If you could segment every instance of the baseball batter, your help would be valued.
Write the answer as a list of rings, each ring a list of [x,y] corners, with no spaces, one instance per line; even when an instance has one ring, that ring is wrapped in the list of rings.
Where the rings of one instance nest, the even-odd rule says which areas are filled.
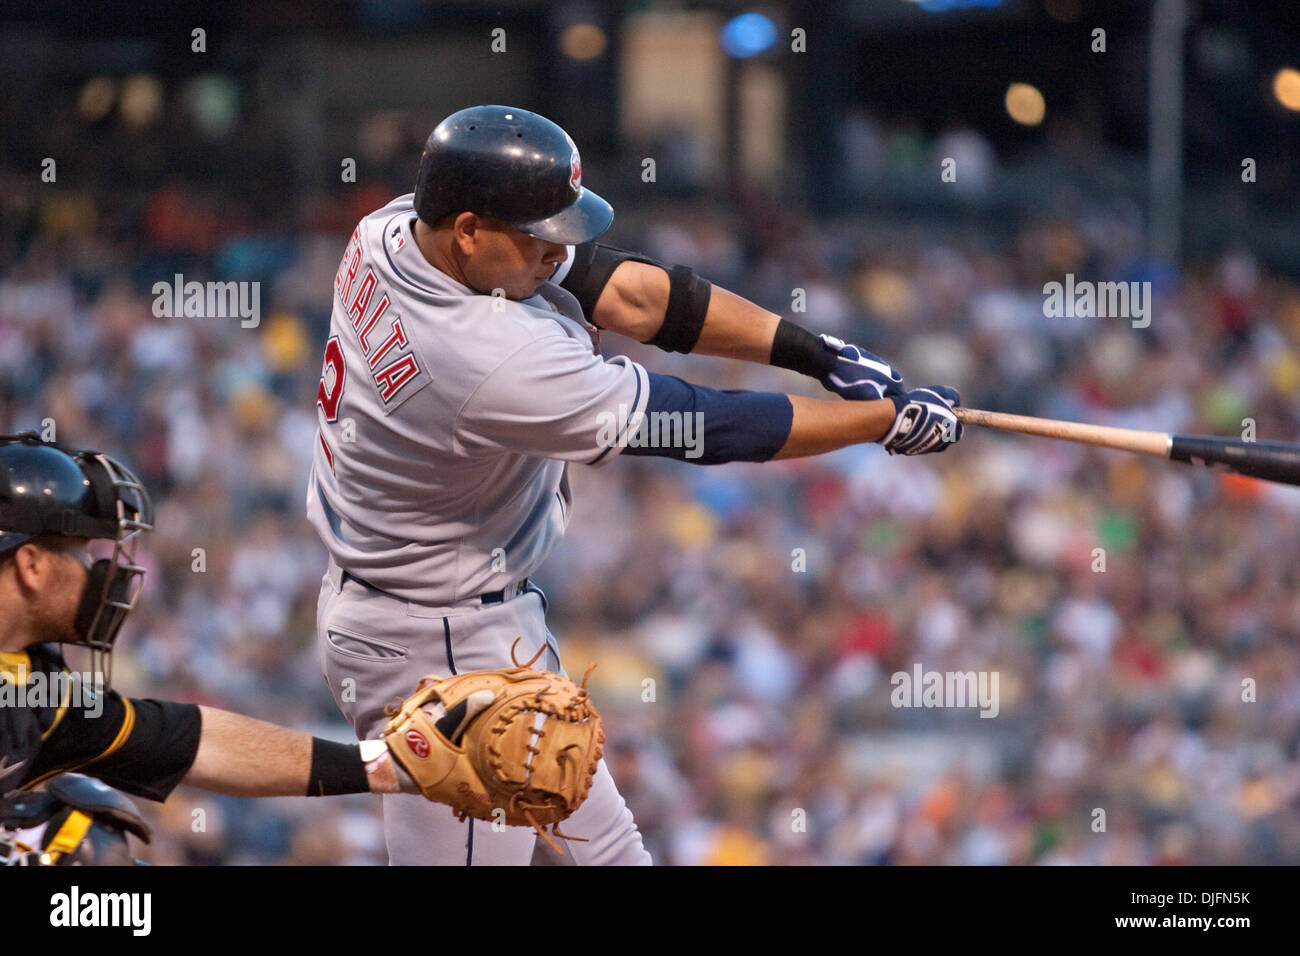
[[[875,440],[897,455],[942,451],[960,438],[955,391],[942,386],[904,391],[898,372],[863,349],[801,329],[692,273],[592,241],[613,222],[610,205],[582,186],[579,150],[562,128],[536,114],[506,106],[482,106],[456,112],[433,129],[421,159],[416,189],[361,220],[347,243],[334,284],[333,312],[317,397],[319,428],[306,511],[331,556],[317,607],[320,664],[338,705],[363,741],[380,737],[390,707],[422,676],[510,666],[516,656],[563,674],[560,650],[545,621],[546,597],[530,580],[565,531],[574,505],[566,473],[571,463],[605,467],[620,454],[662,455],[698,464],[799,457]],[[443,805],[385,796],[386,841],[392,864],[528,864],[537,838],[533,829],[457,817]],[[597,327],[671,350],[747,359],[802,371],[850,401],[711,389],[650,372],[624,356],[603,360],[597,349]],[[567,861],[582,865],[649,864],[639,831],[602,760],[587,800],[565,824]],[[631,440],[656,413],[700,416],[703,446]]]

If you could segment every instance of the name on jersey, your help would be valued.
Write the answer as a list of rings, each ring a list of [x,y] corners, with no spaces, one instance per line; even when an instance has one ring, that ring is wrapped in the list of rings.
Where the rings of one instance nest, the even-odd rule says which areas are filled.
[[[336,293],[344,307],[362,353],[367,359],[372,379],[385,405],[390,405],[410,382],[419,376],[421,369],[416,356],[407,350],[409,343],[400,317],[385,318],[391,304],[388,292],[379,286],[374,270],[368,266],[361,272],[362,252],[359,228],[354,231],[342,258],[335,282]]]

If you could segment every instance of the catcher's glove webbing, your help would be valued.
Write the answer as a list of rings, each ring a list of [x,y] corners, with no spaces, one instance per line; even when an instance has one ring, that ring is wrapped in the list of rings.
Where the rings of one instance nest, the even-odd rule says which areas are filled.
[[[426,799],[449,804],[461,820],[470,817],[518,826],[533,826],[557,853],[563,853],[545,829],[564,839],[583,839],[558,832],[557,825],[578,809],[589,793],[603,750],[604,737],[601,719],[586,690],[562,676],[530,667],[536,658],[510,669],[475,671],[444,678],[423,676],[414,694],[407,698],[385,726],[384,739],[395,759],[413,779]],[[457,713],[465,713],[467,705],[472,715],[462,734],[447,736],[441,729],[458,724]]]

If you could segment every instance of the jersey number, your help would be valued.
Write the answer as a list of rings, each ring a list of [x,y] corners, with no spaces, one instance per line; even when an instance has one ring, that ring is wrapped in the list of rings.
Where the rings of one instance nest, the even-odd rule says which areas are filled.
[[[326,420],[331,423],[337,420],[338,407],[343,392],[345,379],[345,364],[338,336],[329,338],[325,350],[323,372],[318,386],[317,403],[325,413]]]

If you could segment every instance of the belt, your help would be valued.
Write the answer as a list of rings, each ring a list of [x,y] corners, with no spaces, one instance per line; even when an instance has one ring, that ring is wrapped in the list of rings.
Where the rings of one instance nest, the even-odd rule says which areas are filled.
[[[503,589],[483,593],[468,599],[469,603],[478,603],[482,605],[490,605],[502,603],[517,596],[525,591],[529,585],[529,577],[524,577]],[[394,596],[349,572],[344,570],[341,578],[343,582],[351,580],[370,590],[392,597]]]
[[[484,593],[477,596],[482,605],[498,604],[513,598],[524,592],[529,587],[529,578],[525,577],[515,582],[503,589]]]

